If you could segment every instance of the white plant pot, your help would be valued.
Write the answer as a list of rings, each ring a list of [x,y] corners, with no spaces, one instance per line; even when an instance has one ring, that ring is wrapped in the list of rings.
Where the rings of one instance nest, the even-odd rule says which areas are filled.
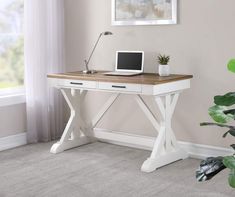
[[[159,68],[158,72],[159,70],[159,75],[162,76],[169,76],[170,74],[170,69],[169,65],[161,65],[160,63]]]

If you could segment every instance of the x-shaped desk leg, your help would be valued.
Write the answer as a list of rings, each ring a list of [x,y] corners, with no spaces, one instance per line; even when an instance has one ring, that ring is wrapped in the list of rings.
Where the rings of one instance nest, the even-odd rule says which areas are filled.
[[[178,99],[179,93],[175,93],[167,95],[154,97],[155,102],[157,105],[161,113],[162,119],[160,123],[156,120],[156,118],[151,111],[140,95],[135,96],[137,102],[150,121],[158,132],[158,135],[153,148],[151,155],[142,165],[141,170],[145,172],[151,172],[155,170],[160,167],[176,161],[182,159],[184,159],[188,157],[187,153],[180,148],[177,141],[171,126],[171,121],[174,110]]]
[[[59,153],[64,151],[65,150],[77,147],[94,141],[93,134],[92,132],[94,127],[96,126],[106,112],[111,106],[115,101],[118,98],[119,94],[112,94],[108,100],[105,103],[101,109],[93,119],[90,124],[91,125],[86,124],[83,120],[81,114],[81,105],[87,92],[87,90],[83,90],[83,91],[75,89],[61,89],[61,91],[70,109],[70,117],[60,140],[52,146],[50,152],[53,153]]]
[[[50,152],[53,153],[59,153],[64,151],[65,150],[76,147],[81,145],[86,144],[91,142],[91,139],[84,135],[84,133],[86,129],[84,121],[82,120],[81,113],[81,103],[83,100],[87,92],[85,89],[84,91],[73,89],[61,89],[61,91],[70,109],[70,117],[60,140],[52,146]]]

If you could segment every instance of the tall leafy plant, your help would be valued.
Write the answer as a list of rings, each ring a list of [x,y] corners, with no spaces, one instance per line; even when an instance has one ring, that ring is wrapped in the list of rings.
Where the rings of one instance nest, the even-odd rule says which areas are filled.
[[[234,137],[235,137],[235,126],[231,125],[230,122],[235,120],[235,92],[230,92],[224,95],[219,95],[214,97],[214,106],[210,107],[208,111],[214,122],[204,122],[199,125],[204,126],[217,126],[229,129],[223,134],[224,139],[227,135],[230,135]],[[229,184],[231,187],[235,188],[235,153],[233,155],[221,157],[221,156],[217,157],[213,157],[207,158],[208,159],[202,161],[199,168],[196,172],[196,177],[198,181],[203,181],[211,179],[211,178],[222,170],[226,168],[230,169],[230,173],[228,178]],[[235,59],[233,59],[229,61],[227,66],[229,71],[235,73]],[[235,150],[235,144],[231,144],[233,145],[229,145]]]

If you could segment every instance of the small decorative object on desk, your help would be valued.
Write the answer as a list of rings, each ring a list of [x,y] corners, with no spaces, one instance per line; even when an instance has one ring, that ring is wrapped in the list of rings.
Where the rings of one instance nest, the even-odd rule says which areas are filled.
[[[159,75],[162,76],[169,76],[170,74],[170,68],[168,64],[169,60],[170,60],[170,56],[162,55],[160,54],[158,57],[159,68],[158,72],[159,70]]]

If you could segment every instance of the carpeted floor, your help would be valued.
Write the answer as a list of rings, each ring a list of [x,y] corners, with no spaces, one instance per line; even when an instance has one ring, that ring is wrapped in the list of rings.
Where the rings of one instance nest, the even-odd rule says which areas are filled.
[[[29,145],[6,151],[0,152],[0,197],[10,196],[13,197],[52,197],[56,196],[61,197],[150,197],[235,197],[235,190],[231,189],[227,184],[227,177],[228,171],[224,171],[209,182],[201,183],[196,182],[194,175],[196,169],[200,161],[193,159],[188,159],[174,163],[159,169],[153,173],[144,173],[140,171],[140,167],[143,161],[149,156],[150,152],[146,151],[97,142],[74,149],[56,155],[48,153],[52,143]]]

